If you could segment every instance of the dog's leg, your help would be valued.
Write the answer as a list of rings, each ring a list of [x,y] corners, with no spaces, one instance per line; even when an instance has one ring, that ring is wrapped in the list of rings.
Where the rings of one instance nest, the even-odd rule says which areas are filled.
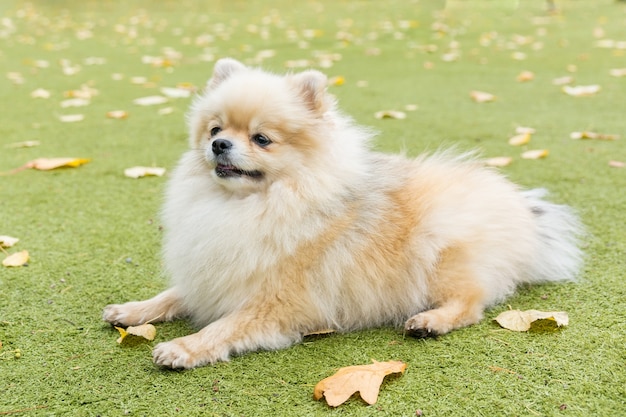
[[[169,289],[148,300],[130,302],[123,304],[114,304],[106,306],[103,312],[103,320],[114,325],[130,326],[142,324],[148,321],[155,322],[170,321],[178,317],[186,315],[181,298],[175,287]]]
[[[433,337],[447,333],[455,329],[474,324],[481,320],[485,306],[484,291],[471,266],[468,253],[458,249],[451,249],[444,252],[438,267],[436,274],[430,282],[431,298],[432,303],[436,308],[422,312],[410,318],[405,325],[405,330],[409,335],[417,337]]]
[[[158,365],[171,368],[190,368],[229,360],[231,354],[239,354],[260,349],[273,350],[287,347],[301,340],[301,333],[293,327],[291,320],[297,313],[283,311],[272,311],[264,306],[257,306],[257,308],[235,312],[210,324],[194,334],[158,344],[153,350],[153,360]]]

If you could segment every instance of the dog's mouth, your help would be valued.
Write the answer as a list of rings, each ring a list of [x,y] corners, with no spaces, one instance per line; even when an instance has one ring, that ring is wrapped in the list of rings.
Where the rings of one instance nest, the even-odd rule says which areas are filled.
[[[215,169],[216,175],[221,178],[248,177],[254,179],[259,179],[263,176],[262,172],[256,170],[250,171],[242,170],[232,165],[228,164],[224,164],[218,163]]]

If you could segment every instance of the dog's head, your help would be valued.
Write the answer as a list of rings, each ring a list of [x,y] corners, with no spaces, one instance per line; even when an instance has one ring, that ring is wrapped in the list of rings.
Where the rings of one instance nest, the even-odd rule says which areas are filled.
[[[312,70],[293,75],[279,76],[246,66],[235,60],[226,58],[217,62],[204,94],[198,98],[192,107],[190,118],[192,148],[202,151],[215,181],[228,190],[244,194],[261,190],[278,180],[296,180],[298,173],[329,151],[323,149],[324,126],[328,126],[328,121],[324,120],[326,112],[334,106],[334,100],[326,92],[327,79],[322,73]]]

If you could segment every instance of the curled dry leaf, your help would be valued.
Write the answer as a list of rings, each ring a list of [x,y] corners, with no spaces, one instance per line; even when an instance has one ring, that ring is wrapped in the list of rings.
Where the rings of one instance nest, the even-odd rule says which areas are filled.
[[[29,254],[27,250],[22,250],[24,251],[17,252],[7,256],[2,262],[3,266],[8,267],[19,267],[25,265],[29,260]]]
[[[120,336],[117,340],[118,345],[122,343],[128,335],[132,335],[142,337],[146,339],[151,341],[155,339],[156,334],[156,330],[155,326],[149,323],[136,326],[130,326],[125,329],[115,326],[115,328],[120,332]]]
[[[114,110],[106,113],[106,117],[108,118],[115,119],[126,119],[128,116],[128,112],[127,112],[123,110]]]
[[[569,319],[566,312],[545,312],[537,310],[529,310],[525,311],[515,310],[509,310],[498,315],[495,319],[503,328],[515,331],[526,331],[530,329],[532,324],[533,323],[539,320],[549,320],[554,322],[559,327],[568,325]]]
[[[140,98],[133,100],[133,103],[137,105],[144,106],[148,106],[162,104],[168,102],[168,101],[167,97],[160,96],[154,95],[156,96],[149,96]]]
[[[400,361],[395,361],[381,362],[373,361],[373,364],[345,367],[340,369],[333,375],[320,381],[314,388],[314,399],[318,400],[325,396],[328,405],[335,407],[347,401],[355,392],[359,392],[361,397],[370,405],[376,403],[380,387],[385,376],[394,373],[403,373],[406,368],[406,364]]]
[[[550,152],[546,149],[540,149],[538,150],[530,150],[525,152],[521,154],[521,158],[526,159],[532,160],[544,158],[548,156]]]
[[[616,134],[604,134],[588,131],[584,131],[580,132],[573,132],[569,135],[571,139],[586,139],[611,140],[616,140],[620,138],[620,136]]]
[[[88,163],[92,159],[84,158],[38,158],[27,163],[24,167],[40,170],[50,170],[63,167],[77,167],[84,164]]]
[[[599,92],[601,88],[599,85],[574,86],[573,86],[566,85],[561,88],[565,94],[575,97],[591,96]]]
[[[485,160],[485,165],[492,167],[504,167],[509,165],[513,162],[513,158],[511,157],[505,156],[501,156],[499,157],[495,157]]]
[[[10,236],[2,235],[4,236],[0,236],[0,247],[7,248],[14,246],[19,240],[20,239],[16,238]]]
[[[508,143],[513,146],[521,146],[526,144],[530,142],[531,138],[531,134],[529,133],[522,133],[524,134],[519,134],[512,137],[508,140]]]
[[[474,90],[470,92],[470,95],[471,99],[478,103],[482,103],[495,101],[496,97],[492,94],[487,92],[479,91]]]
[[[138,166],[134,167],[128,168],[124,170],[124,176],[131,178],[139,178],[147,176],[163,176],[166,170],[165,168],[155,167],[149,167]]]
[[[391,110],[385,110],[383,111],[379,111],[374,114],[375,118],[380,119],[405,119],[407,114],[401,111]]]

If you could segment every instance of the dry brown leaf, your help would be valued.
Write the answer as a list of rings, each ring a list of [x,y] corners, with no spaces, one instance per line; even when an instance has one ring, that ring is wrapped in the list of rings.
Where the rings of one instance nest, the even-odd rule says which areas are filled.
[[[508,143],[513,146],[521,146],[526,144],[530,142],[531,138],[531,134],[529,133],[522,133],[524,134],[519,134],[512,137],[508,140]]]
[[[533,323],[539,320],[549,320],[554,321],[557,327],[567,326],[570,321],[566,312],[545,312],[537,310],[529,310],[525,311],[515,310],[509,310],[498,315],[495,319],[503,328],[515,331],[528,331]]]
[[[27,163],[24,167],[40,170],[50,170],[62,167],[77,167],[81,165],[85,164],[91,161],[91,159],[85,158],[38,158]]]
[[[530,81],[534,79],[535,75],[533,72],[529,71],[522,71],[516,78],[517,81],[520,82],[525,82]]]
[[[22,250],[24,251],[17,252],[7,256],[3,261],[2,265],[6,267],[19,267],[25,265],[29,260],[29,254],[27,250]]]
[[[546,149],[540,149],[538,150],[530,150],[525,152],[521,154],[521,158],[523,159],[534,160],[544,158],[548,156],[550,152]]]
[[[588,131],[584,131],[580,132],[573,132],[569,135],[571,139],[588,139],[609,140],[616,140],[620,138],[620,136],[616,134],[604,134]]]
[[[5,235],[1,235],[3,236],[0,236],[0,247],[4,248],[8,248],[14,246],[18,241],[19,243],[19,238],[15,238],[10,236]]]
[[[361,397],[370,405],[376,403],[380,387],[385,376],[394,373],[403,373],[406,368],[406,364],[400,361],[395,361],[381,362],[373,361],[373,363],[368,365],[350,366],[339,369],[334,375],[324,379],[317,384],[314,389],[314,399],[318,400],[325,396],[328,405],[335,407],[347,401],[355,392],[359,392]]]
[[[495,101],[496,97],[492,94],[487,92],[479,91],[474,90],[470,92],[470,95],[471,99],[478,103],[482,103]]]
[[[501,157],[496,157],[490,158],[485,161],[485,165],[492,167],[504,167],[509,165],[513,162],[513,158],[512,157],[504,156],[499,156]]]
[[[155,326],[149,323],[136,326],[130,326],[125,329],[115,326],[116,329],[120,332],[120,336],[117,340],[117,343],[121,344],[128,335],[132,335],[142,337],[146,339],[151,341],[155,339],[156,334],[156,330]]]
[[[385,110],[383,111],[379,111],[374,114],[375,118],[380,119],[405,119],[407,114],[401,111],[391,110]]]
[[[124,176],[131,178],[139,178],[147,176],[163,176],[166,170],[165,168],[155,167],[151,167],[138,166],[134,167],[128,168],[124,170]]]
[[[575,86],[564,85],[562,88],[563,92],[570,96],[577,97],[591,96],[599,92],[601,88],[599,85],[595,85]]]

